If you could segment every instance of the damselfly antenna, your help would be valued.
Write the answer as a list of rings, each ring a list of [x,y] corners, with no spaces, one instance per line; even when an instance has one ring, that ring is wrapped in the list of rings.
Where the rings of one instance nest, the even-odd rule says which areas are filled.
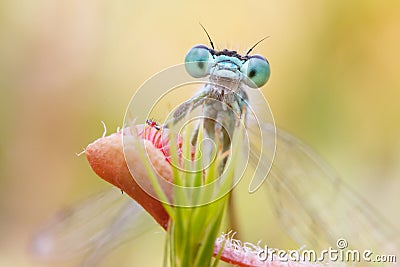
[[[200,23],[199,22],[200,25],[203,29],[207,35],[208,38],[210,42],[210,44],[212,48],[213,49],[214,49],[214,45],[212,41],[210,36],[203,25]]]
[[[265,37],[259,41],[255,44],[247,51],[246,56],[248,56],[253,49],[260,43],[267,38],[271,37],[270,36],[266,36],[268,37]]]

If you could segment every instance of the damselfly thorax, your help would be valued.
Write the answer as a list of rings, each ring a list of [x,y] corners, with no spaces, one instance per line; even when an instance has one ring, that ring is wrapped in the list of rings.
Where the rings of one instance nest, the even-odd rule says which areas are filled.
[[[186,114],[200,105],[203,105],[202,120],[205,131],[207,135],[210,139],[220,141],[224,151],[229,149],[235,126],[242,117],[246,118],[246,107],[248,104],[248,98],[245,87],[257,88],[263,86],[268,80],[270,73],[270,69],[268,61],[262,56],[258,55],[250,56],[248,54],[251,50],[244,56],[239,54],[235,51],[226,49],[219,51],[204,45],[197,45],[190,49],[185,58],[185,68],[190,75],[195,78],[199,78],[208,77],[208,81],[200,92],[177,108],[168,122],[174,124],[181,120]],[[196,129],[193,136],[197,134]]]

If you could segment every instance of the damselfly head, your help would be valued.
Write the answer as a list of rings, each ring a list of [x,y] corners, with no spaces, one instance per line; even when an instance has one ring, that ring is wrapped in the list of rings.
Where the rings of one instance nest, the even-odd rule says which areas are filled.
[[[210,48],[204,45],[196,45],[189,50],[185,58],[185,64],[186,70],[193,78],[200,78],[209,76],[211,81],[223,80],[240,82],[244,81],[245,84],[253,88],[260,88],[268,81],[270,74],[270,67],[269,63],[265,57],[261,55],[249,55],[253,48],[265,38],[258,42],[249,49],[245,55],[240,55],[237,51],[225,49],[221,50],[216,50],[207,32],[212,48]]]

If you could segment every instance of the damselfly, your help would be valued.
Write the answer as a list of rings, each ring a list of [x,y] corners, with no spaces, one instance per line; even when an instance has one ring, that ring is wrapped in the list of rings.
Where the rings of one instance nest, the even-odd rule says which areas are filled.
[[[250,55],[255,45],[243,55],[231,50],[216,50],[210,38],[211,47],[197,45],[190,49],[185,59],[187,73],[196,78],[206,77],[209,81],[197,95],[180,105],[167,122],[165,127],[178,123],[192,110],[199,108],[204,116],[202,120],[207,135],[212,139],[220,139],[224,150],[229,151],[231,144],[231,137],[238,117],[247,117],[246,122],[250,135],[253,135],[252,125],[257,125],[262,134],[251,139],[251,153],[262,153],[257,162],[252,162],[259,168],[255,179],[250,187],[252,192],[262,184],[269,188],[268,192],[277,217],[282,223],[286,230],[298,243],[314,249],[334,247],[338,239],[345,238],[353,249],[368,249],[376,253],[399,253],[399,236],[397,230],[386,222],[384,218],[352,190],[308,147],[294,137],[280,130],[276,131],[273,122],[254,122],[255,117],[249,116],[249,109],[255,109],[257,99],[252,99],[250,91],[263,86],[270,76],[270,67],[268,61],[261,55]],[[92,198],[72,208],[46,225],[34,241],[35,251],[45,257],[60,258],[82,253],[86,254],[85,266],[93,266],[108,252],[124,241],[138,235],[148,228],[151,220],[139,206],[128,198],[112,192],[108,192]],[[158,133],[163,127],[149,120],[147,122],[150,129],[148,133],[144,132],[145,136],[153,140],[161,147],[165,147],[165,143],[160,142]],[[275,149],[275,139],[276,143],[275,157],[262,154],[267,149]],[[265,177],[269,170],[268,179],[263,183]]]

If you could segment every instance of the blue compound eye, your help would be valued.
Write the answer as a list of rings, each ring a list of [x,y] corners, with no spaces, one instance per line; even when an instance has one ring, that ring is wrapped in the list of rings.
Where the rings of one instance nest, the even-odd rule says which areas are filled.
[[[186,70],[192,77],[197,78],[205,77],[209,72],[209,63],[211,59],[212,61],[212,56],[209,50],[209,48],[204,45],[197,45],[193,47],[192,47],[186,55],[185,58],[185,66]]]
[[[242,73],[247,77],[246,82],[247,85],[253,88],[258,88],[264,85],[268,80],[270,76],[270,66],[267,60],[263,57],[259,55],[255,55],[251,57],[244,63],[244,64],[241,69]]]

